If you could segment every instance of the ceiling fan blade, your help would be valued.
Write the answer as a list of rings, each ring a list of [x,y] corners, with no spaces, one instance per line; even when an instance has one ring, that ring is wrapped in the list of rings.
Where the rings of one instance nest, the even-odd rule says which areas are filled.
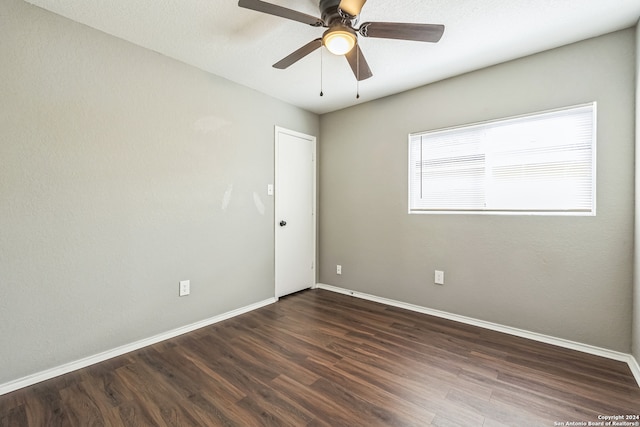
[[[357,80],[360,81],[370,78],[373,75],[365,58],[358,44],[349,52],[345,56],[350,65]]]
[[[308,24],[315,27],[320,27],[324,25],[324,22],[319,18],[290,9],[259,0],[238,0],[238,6],[240,7],[249,9],[277,16]]]
[[[381,22],[369,22],[362,24],[358,31],[363,37],[383,38],[429,42],[438,42],[442,36],[445,28],[444,25],[436,24],[421,24],[403,23]]]
[[[366,2],[366,0],[341,0],[339,5],[339,9],[350,16],[354,17],[359,15],[363,6]]]
[[[274,64],[273,67],[279,69],[285,69],[314,51],[322,46],[322,38],[317,38],[300,48],[281,60]]]

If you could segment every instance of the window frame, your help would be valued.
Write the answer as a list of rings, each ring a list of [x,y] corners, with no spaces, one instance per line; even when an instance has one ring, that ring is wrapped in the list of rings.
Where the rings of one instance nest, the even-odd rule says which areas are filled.
[[[408,214],[417,214],[438,215],[442,214],[463,215],[520,215],[527,216],[531,215],[550,216],[596,216],[597,176],[596,170],[597,154],[597,101],[585,103],[501,118],[467,124],[411,133],[408,136],[408,150],[407,154],[408,178]],[[510,122],[520,121],[525,118],[534,118],[581,109],[591,107],[591,123],[592,127],[591,144],[591,208],[587,210],[534,210],[512,209],[432,209],[412,208],[412,140],[416,137],[421,137],[425,135],[463,130],[475,130],[485,127],[489,127],[493,124],[504,124]]]

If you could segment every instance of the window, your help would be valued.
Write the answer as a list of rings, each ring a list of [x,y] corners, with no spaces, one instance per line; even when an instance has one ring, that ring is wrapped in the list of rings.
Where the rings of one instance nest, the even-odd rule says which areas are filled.
[[[595,126],[596,104],[592,103],[567,108],[460,127],[413,134],[409,134],[409,213],[497,213],[520,214],[595,215]]]

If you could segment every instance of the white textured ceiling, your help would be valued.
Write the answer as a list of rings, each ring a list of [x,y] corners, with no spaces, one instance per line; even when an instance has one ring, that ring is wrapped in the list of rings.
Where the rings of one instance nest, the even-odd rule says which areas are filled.
[[[321,60],[320,49],[285,70],[274,69],[271,65],[313,39],[321,36],[324,29],[237,7],[237,0],[26,0],[30,3],[94,28],[223,77],[316,113],[325,113],[420,86],[432,82],[498,63],[632,26],[640,16],[640,0],[368,0],[361,14],[361,22],[383,21],[445,24],[446,30],[438,44],[360,37],[360,45],[373,72],[373,77],[360,83],[360,99],[356,100],[356,81],[346,60],[322,50],[324,96],[320,98]],[[267,0],[272,3],[319,17],[317,0]]]

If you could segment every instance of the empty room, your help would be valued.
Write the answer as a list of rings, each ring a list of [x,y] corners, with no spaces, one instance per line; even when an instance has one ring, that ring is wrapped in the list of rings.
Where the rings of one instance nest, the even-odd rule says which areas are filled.
[[[640,203],[638,144],[640,140],[640,0],[442,1],[318,0],[111,0],[1,0],[0,11],[0,426],[574,426],[640,426]]]

